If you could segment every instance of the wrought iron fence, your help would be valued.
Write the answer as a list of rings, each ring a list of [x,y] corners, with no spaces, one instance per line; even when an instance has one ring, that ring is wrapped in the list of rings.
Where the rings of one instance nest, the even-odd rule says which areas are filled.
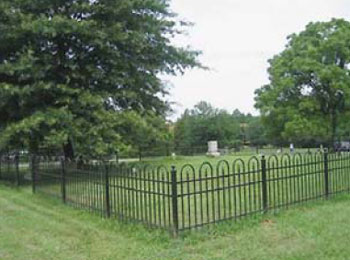
[[[65,161],[58,158],[48,158],[38,157],[36,160],[36,166],[33,186],[33,190],[38,192],[52,195],[61,198],[66,203],[80,208],[84,208],[91,211],[107,217],[114,217],[122,220],[140,222],[144,223],[150,226],[155,226],[170,229],[173,227],[172,208],[171,178],[170,173],[165,166],[156,167],[135,165],[133,166],[122,164],[94,162]]]
[[[30,168],[28,158],[27,156],[21,156],[17,153],[15,154],[1,154],[0,157],[0,180],[12,183],[18,186],[29,183],[31,182],[29,171]]]
[[[326,153],[283,155],[279,156],[274,155],[260,158],[252,157],[248,160],[237,159],[231,163],[227,161],[221,161],[214,167],[208,163],[204,163],[197,169],[190,165],[183,166],[177,176],[178,203],[177,230],[184,230],[230,219],[237,219],[249,215],[276,209],[311,200],[324,198],[336,193],[350,192],[350,153],[334,153],[330,154]]]
[[[237,159],[231,162],[223,160],[214,165],[206,162],[197,167],[191,164],[176,166],[159,166],[104,163],[93,161],[86,162],[78,161],[65,161],[58,157],[33,157],[32,167],[33,191],[42,193],[61,198],[63,202],[77,207],[86,209],[106,217],[116,218],[126,221],[140,222],[149,226],[164,228],[175,233],[194,228],[231,219],[236,219],[253,214],[262,213],[311,200],[325,198],[337,193],[350,191],[350,152],[330,153],[323,153],[289,154],[258,157],[254,156],[248,159]]]

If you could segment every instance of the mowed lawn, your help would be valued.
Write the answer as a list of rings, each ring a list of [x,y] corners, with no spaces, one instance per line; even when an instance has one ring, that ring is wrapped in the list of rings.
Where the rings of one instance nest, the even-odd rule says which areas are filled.
[[[230,222],[184,234],[176,239],[171,238],[168,233],[154,230],[148,230],[138,225],[123,225],[114,220],[105,220],[95,215],[63,205],[60,201],[46,198],[41,195],[32,195],[29,188],[16,189],[0,184],[0,260],[19,259],[28,260],[65,259],[83,260],[87,259],[100,260],[106,259],[145,260],[187,260],[268,259],[349,259],[350,253],[350,195],[341,195],[326,201],[321,201],[310,203],[272,214],[244,219],[238,222]]]

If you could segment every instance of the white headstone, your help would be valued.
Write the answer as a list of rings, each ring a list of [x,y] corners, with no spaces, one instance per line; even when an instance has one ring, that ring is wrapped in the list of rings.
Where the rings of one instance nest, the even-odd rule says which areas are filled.
[[[218,150],[218,142],[216,141],[209,141],[208,144],[208,150],[207,154],[208,156],[212,156],[217,157],[215,156],[220,156],[220,154]]]
[[[292,142],[290,145],[290,152],[293,153],[294,151],[294,146]]]

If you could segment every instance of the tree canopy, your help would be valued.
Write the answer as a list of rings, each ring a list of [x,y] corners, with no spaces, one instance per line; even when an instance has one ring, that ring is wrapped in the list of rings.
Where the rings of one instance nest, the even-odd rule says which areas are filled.
[[[217,109],[207,102],[202,101],[195,105],[193,109],[186,110],[182,116],[177,121],[175,125],[174,135],[176,147],[180,147],[186,150],[190,150],[191,147],[202,147],[206,149],[208,140],[218,140],[220,148],[229,147],[238,147],[247,144],[260,145],[264,143],[263,136],[263,129],[258,127],[253,129],[259,122],[259,118],[251,115],[242,113],[237,109],[230,113],[223,109]]]
[[[284,51],[274,57],[269,61],[270,65],[268,72],[270,76],[270,83],[264,86],[256,91],[256,107],[260,110],[263,122],[270,136],[279,139],[299,141],[317,139],[326,140],[330,143],[333,143],[337,135],[348,132],[344,127],[340,128],[343,122],[349,119],[350,85],[350,23],[342,19],[334,19],[328,22],[317,22],[308,24],[304,30],[298,34],[294,34],[288,37],[288,43]]]
[[[174,47],[170,38],[182,33],[186,23],[177,20],[176,15],[171,11],[168,0],[1,0],[0,6],[0,146],[22,144],[34,152],[42,146],[65,147],[65,153],[73,157],[73,150],[81,153],[102,154],[130,144],[133,138],[124,138],[128,133],[122,126],[135,124],[147,115],[164,117],[169,108],[169,104],[164,97],[167,93],[167,88],[160,79],[160,75],[182,73],[188,68],[200,66],[196,58],[199,53],[188,48]]]

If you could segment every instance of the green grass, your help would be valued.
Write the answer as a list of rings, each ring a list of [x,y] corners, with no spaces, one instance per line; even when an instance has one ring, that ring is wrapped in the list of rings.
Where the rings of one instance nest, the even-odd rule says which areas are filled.
[[[258,149],[250,147],[242,148],[239,152],[233,152],[232,150],[226,154],[218,157],[217,159],[226,158],[242,157],[255,155],[256,156],[263,154],[268,155],[275,154],[290,153],[289,147],[277,148],[269,148],[267,147],[262,149]],[[172,159],[171,155],[167,156],[163,155],[157,155],[153,153],[149,153],[145,150],[142,157],[142,161],[162,161],[163,159],[167,160],[168,159]],[[186,155],[176,154],[176,160],[181,160],[191,158],[189,159],[196,158],[204,158],[204,159],[208,158],[206,155],[205,148],[203,148],[201,153],[197,153],[185,156]],[[123,156],[118,159],[122,162],[135,162],[139,161],[139,156]],[[317,148],[296,148],[293,153],[302,153],[311,152],[316,153],[319,149]],[[114,156],[109,158],[112,160],[115,160]],[[169,154],[172,154],[173,151],[169,151]]]
[[[175,166],[178,172],[181,171],[182,167],[187,164],[191,164],[194,168],[198,169],[204,162],[208,162],[215,167],[219,161],[226,160],[231,165],[235,160],[240,159],[246,162],[254,156],[260,160],[261,160],[261,155],[264,154],[268,157],[271,155],[276,154],[279,158],[284,154],[288,154],[291,156],[298,153],[302,154],[306,154],[308,152],[316,153],[317,149],[313,148],[309,149],[299,148],[301,149],[295,149],[295,153],[291,154],[288,148],[284,148],[283,153],[276,153],[278,149],[268,149],[262,150],[262,153],[257,154],[254,149],[248,149],[241,152],[224,155],[217,157],[210,157],[205,155],[201,155],[187,156],[178,155],[174,157],[170,156],[148,157],[142,158],[141,163],[137,158],[129,159],[123,159],[119,161],[129,164],[135,164],[150,165],[157,166],[162,165],[170,169],[171,166]]]
[[[231,163],[237,159],[241,159],[247,161],[253,156],[261,157],[258,155],[228,155],[216,157],[211,157],[200,155],[196,156],[176,156],[175,158],[169,157],[164,157],[144,158],[141,162],[139,161],[126,162],[130,165],[134,165],[133,164],[137,165],[141,164],[142,165],[148,165],[157,167],[161,165],[166,167],[170,170],[171,166],[175,166],[178,172],[179,172],[184,165],[190,164],[197,169],[205,162],[208,162],[215,166],[218,162],[222,160],[226,160]]]
[[[83,211],[73,209],[64,205],[60,201],[46,198],[40,195],[32,195],[29,188],[14,189],[0,184],[0,260],[23,260],[56,260],[60,259],[89,260],[105,260],[109,259],[140,260],[194,260],[275,259],[348,259],[350,254],[349,244],[350,240],[350,195],[343,195],[335,197],[328,201],[319,201],[296,207],[276,214],[260,215],[237,222],[230,221],[222,224],[183,234],[177,239],[171,238],[168,233],[156,230],[148,230],[139,225],[124,225],[114,220],[106,220]]]

